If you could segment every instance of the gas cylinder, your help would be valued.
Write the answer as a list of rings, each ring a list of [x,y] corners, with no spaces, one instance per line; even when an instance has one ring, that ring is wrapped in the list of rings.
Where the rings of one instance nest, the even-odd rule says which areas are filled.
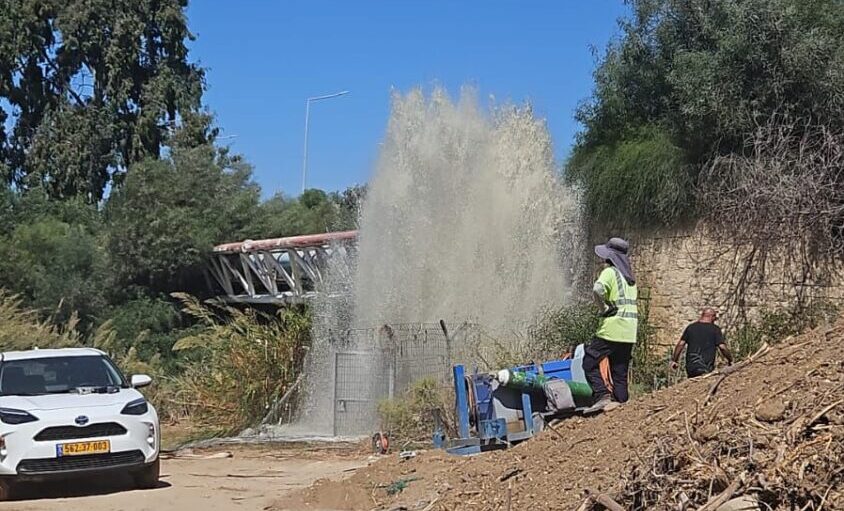
[[[519,371],[514,371],[510,369],[503,369],[497,372],[496,378],[501,385],[508,387],[526,389],[534,389],[541,390],[543,386],[548,380],[547,376]]]
[[[567,381],[568,386],[571,392],[573,398],[577,401],[588,399],[592,396],[592,390],[590,386],[586,383],[575,381]]]

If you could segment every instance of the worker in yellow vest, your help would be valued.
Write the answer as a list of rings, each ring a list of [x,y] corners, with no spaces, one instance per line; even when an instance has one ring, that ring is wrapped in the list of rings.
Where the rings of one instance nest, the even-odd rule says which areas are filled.
[[[602,307],[600,324],[594,338],[586,348],[583,363],[583,368],[595,398],[595,403],[583,413],[590,414],[609,410],[628,400],[628,377],[632,351],[636,341],[638,321],[636,282],[628,256],[629,244],[621,238],[610,238],[607,243],[595,247],[595,254],[604,261],[605,265],[593,287],[595,295]],[[602,375],[601,367],[604,359],[603,365],[606,369]]]

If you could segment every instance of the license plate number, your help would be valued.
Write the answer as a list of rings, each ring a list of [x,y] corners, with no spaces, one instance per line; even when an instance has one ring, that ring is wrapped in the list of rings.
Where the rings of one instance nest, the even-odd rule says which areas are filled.
[[[106,453],[110,452],[110,441],[106,440],[101,440],[99,441],[94,441],[58,444],[56,446],[57,457],[68,456],[93,454]]]

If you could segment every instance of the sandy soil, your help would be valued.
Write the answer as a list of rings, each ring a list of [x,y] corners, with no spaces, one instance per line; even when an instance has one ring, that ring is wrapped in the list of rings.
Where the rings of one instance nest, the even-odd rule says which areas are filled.
[[[749,477],[764,476],[765,502],[782,503],[800,492],[799,499],[811,493],[816,510],[821,496],[826,495],[822,508],[844,510],[844,479],[840,476],[844,461],[844,359],[844,316],[837,323],[782,342],[753,363],[738,367],[733,374],[692,379],[640,398],[609,413],[590,418],[572,418],[514,448],[471,457],[450,456],[438,451],[423,452],[406,462],[391,454],[339,481],[319,481],[274,503],[274,511],[336,509],[350,511],[388,510],[429,511],[531,509],[577,510],[584,502],[587,488],[620,499],[627,509],[677,509],[673,488],[654,487],[663,499],[660,506],[635,507],[626,505],[644,472],[650,474],[659,460],[674,459],[679,467],[701,468],[698,475],[685,481],[692,496],[707,500],[711,491],[720,492],[726,469],[736,472],[725,479],[736,480],[742,470],[749,470],[747,487],[760,486]],[[668,445],[682,448],[670,457],[654,458],[653,449]],[[686,462],[685,451],[691,451],[706,462]],[[400,492],[390,492],[398,483],[405,488]],[[705,457],[696,452],[715,453]]]
[[[45,511],[49,510],[126,511],[200,510],[205,511],[232,510],[263,510],[272,503],[284,502],[287,493],[307,486],[319,479],[333,479],[348,476],[358,467],[366,465],[366,456],[357,451],[339,450],[278,449],[266,447],[229,447],[190,453],[162,460],[161,487],[150,490],[133,490],[128,478],[116,477],[105,481],[32,484],[21,487],[15,501],[0,503],[0,511]]]

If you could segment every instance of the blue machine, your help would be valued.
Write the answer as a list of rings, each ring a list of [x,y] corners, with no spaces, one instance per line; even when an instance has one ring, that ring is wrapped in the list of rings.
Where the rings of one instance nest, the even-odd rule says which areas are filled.
[[[468,375],[463,365],[454,365],[453,373],[456,407],[456,425],[457,438],[449,439],[446,435],[442,423],[439,419],[432,439],[436,447],[445,449],[451,453],[465,455],[506,447],[529,438],[543,429],[546,417],[551,413],[559,414],[561,410],[548,411],[546,396],[541,386],[515,387],[501,384],[495,374],[473,372]],[[583,348],[579,346],[574,358],[515,367],[501,372],[518,373],[520,377],[529,382],[540,378],[544,380],[585,381],[581,367]],[[571,413],[577,411],[572,404]]]

